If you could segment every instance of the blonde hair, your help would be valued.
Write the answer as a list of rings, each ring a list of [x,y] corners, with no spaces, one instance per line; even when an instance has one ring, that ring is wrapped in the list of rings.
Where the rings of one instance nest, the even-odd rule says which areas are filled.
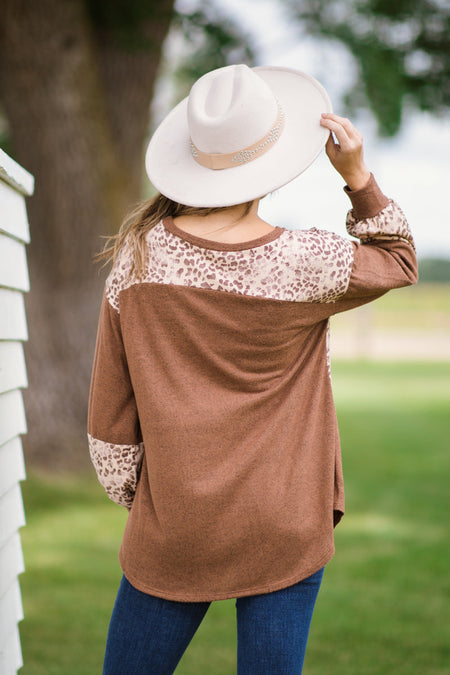
[[[196,207],[188,206],[175,202],[161,194],[157,194],[154,198],[140,204],[132,211],[125,218],[117,234],[108,238],[103,250],[95,256],[95,260],[104,260],[106,264],[115,262],[120,251],[126,243],[130,248],[132,253],[132,264],[130,272],[130,276],[141,279],[145,273],[146,259],[146,234],[163,219],[169,217],[175,217],[184,215],[203,216],[221,212],[234,207]],[[241,204],[243,211],[239,220],[245,217],[250,211],[254,200]]]

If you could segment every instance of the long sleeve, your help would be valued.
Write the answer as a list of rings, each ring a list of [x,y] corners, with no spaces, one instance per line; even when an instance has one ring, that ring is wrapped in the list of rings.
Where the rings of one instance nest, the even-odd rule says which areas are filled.
[[[99,322],[95,355],[90,390],[88,420],[88,438],[91,457],[99,479],[109,497],[118,504],[130,508],[134,497],[144,450],[135,399],[129,373],[122,337],[119,313],[111,306],[105,294],[103,299]]]
[[[346,291],[336,303],[335,311],[340,312],[370,301],[393,289],[415,284],[418,278],[417,263],[413,239],[406,218],[398,205],[383,194],[372,175],[368,185],[360,190],[352,192],[346,187],[346,191],[352,202],[353,208],[347,215],[347,230],[350,235],[359,239],[359,242],[352,242],[353,250],[353,260]]]

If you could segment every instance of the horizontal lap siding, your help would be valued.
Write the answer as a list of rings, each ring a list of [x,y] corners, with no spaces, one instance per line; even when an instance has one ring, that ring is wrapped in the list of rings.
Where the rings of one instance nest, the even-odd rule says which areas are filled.
[[[0,672],[4,675],[9,675],[16,672],[22,665],[20,642],[17,625],[23,618],[23,613],[19,583],[16,577],[6,592],[0,599]]]
[[[26,368],[22,342],[28,338],[24,299],[24,293],[30,289],[26,255],[26,245],[29,241],[29,229],[24,196],[33,192],[33,177],[0,150],[0,572],[0,674],[5,675],[15,675],[22,665],[22,659],[18,626],[23,617],[20,589],[18,577],[25,569],[20,539],[19,529],[25,525],[25,518],[20,483],[26,476],[20,435],[26,433],[26,419],[21,389],[27,386]]]
[[[27,430],[25,413],[22,394],[19,390],[14,390],[0,395],[0,444],[5,443],[20,434],[24,434]]]
[[[18,572],[24,572],[24,564],[23,555],[21,547],[20,536],[18,532],[15,532],[8,540],[4,546],[0,548],[0,568],[2,572],[0,579],[0,597],[3,597],[10,587],[14,582]]]
[[[25,468],[23,455],[21,437],[15,436],[9,441],[0,446],[0,498],[4,496],[11,488],[21,481],[25,479]]]
[[[18,529],[25,525],[25,518],[22,498],[20,484],[17,483],[1,497],[0,522],[0,547],[6,546],[10,538],[16,533]]]
[[[29,289],[29,281],[27,264],[25,248],[24,244],[4,234],[0,236],[0,284],[2,287],[11,288],[27,292]]]
[[[0,231],[24,243],[29,243],[30,237],[25,201],[22,195],[12,190],[10,186],[4,183],[0,179],[0,201],[1,205],[0,214]]]
[[[23,388],[27,386],[27,378],[25,360],[23,346],[21,342],[9,341],[0,341],[0,394],[18,388]]]
[[[16,340],[25,341],[28,337],[24,299],[23,292],[12,290],[0,287],[0,340]]]

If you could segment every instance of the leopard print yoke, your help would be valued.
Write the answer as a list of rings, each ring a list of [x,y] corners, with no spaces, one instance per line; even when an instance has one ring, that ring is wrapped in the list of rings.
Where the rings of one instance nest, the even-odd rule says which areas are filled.
[[[242,250],[217,250],[194,245],[169,231],[160,223],[147,234],[148,262],[145,276],[141,281],[145,283],[168,284],[208,289],[270,299],[311,303],[318,302],[327,303],[334,302],[344,294],[348,286],[353,260],[353,248],[350,241],[330,232],[313,229],[305,231],[292,231],[280,229],[281,234],[272,242]],[[124,248],[116,263],[106,283],[106,295],[111,305],[119,312],[119,294],[138,282],[130,277],[131,257],[129,248]]]
[[[144,452],[144,444],[132,445],[119,445],[99,440],[88,434],[89,448],[92,462],[96,470],[99,481],[104,488],[109,498],[119,505],[131,508],[134,498]]]

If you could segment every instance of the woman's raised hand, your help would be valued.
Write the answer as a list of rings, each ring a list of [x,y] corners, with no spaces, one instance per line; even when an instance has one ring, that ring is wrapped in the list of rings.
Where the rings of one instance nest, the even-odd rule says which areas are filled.
[[[332,113],[323,113],[321,117],[320,124],[333,132],[337,140],[336,143],[331,132],[326,145],[326,151],[331,163],[336,170],[344,179],[351,190],[357,190],[363,187],[368,183],[370,176],[370,172],[364,162],[363,153],[363,140],[362,136],[349,120]]]

